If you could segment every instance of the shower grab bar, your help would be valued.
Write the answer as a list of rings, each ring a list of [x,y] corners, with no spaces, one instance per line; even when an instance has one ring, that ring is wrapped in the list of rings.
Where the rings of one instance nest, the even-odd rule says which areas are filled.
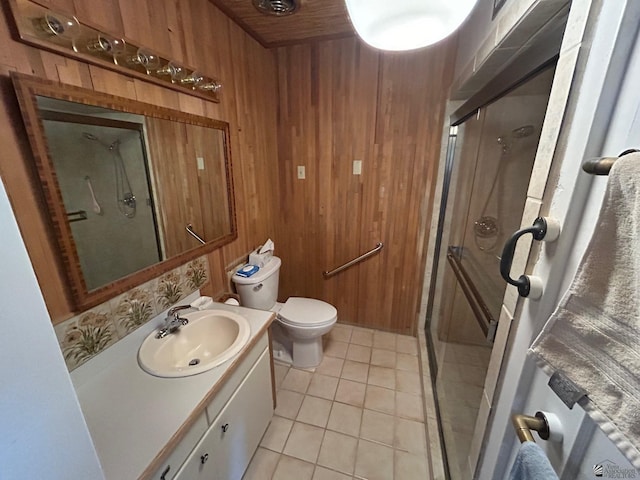
[[[384,248],[383,242],[379,242],[373,249],[346,263],[330,271],[324,271],[323,275],[325,279],[330,277],[347,269],[356,264],[361,262],[366,259],[374,255]]]
[[[185,228],[188,233],[202,244],[206,244],[206,241],[193,230],[192,224],[188,224]]]
[[[583,171],[589,174],[596,175],[608,175],[611,168],[617,159],[627,154],[632,153],[640,152],[640,150],[636,149],[629,149],[624,151],[617,157],[601,157],[587,160],[582,166]]]
[[[447,259],[451,268],[472,311],[479,326],[483,332],[487,341],[493,343],[498,322],[494,317],[460,261],[460,257],[457,251],[457,247],[449,246],[447,252]]]
[[[87,211],[83,210],[76,210],[78,211],[67,212],[66,214],[70,223],[84,220],[88,219]]]
[[[538,217],[531,226],[516,231],[507,241],[504,246],[500,261],[500,273],[504,280],[509,284],[517,287],[518,292],[521,297],[529,297],[535,300],[539,299],[542,295],[543,291],[543,284],[539,277],[522,274],[518,279],[511,278],[510,273],[518,240],[525,234],[532,234],[533,239],[538,241],[553,242],[558,238],[561,229],[558,221],[552,218],[546,217]]]

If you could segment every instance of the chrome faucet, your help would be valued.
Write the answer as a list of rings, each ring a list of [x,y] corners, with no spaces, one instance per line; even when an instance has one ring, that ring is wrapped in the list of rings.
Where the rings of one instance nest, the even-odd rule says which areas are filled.
[[[188,324],[188,319],[181,317],[179,313],[182,310],[192,308],[190,305],[174,306],[169,310],[163,328],[160,329],[156,335],[156,338],[159,339],[163,338],[169,334],[174,332],[178,330],[181,326]]]

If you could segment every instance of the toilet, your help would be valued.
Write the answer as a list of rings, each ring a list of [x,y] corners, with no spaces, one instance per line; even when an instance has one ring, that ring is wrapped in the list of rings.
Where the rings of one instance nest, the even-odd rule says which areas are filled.
[[[289,297],[285,303],[276,303],[277,297],[281,262],[280,258],[273,256],[266,264],[250,277],[244,277],[237,274],[233,275],[232,280],[235,284],[242,306],[258,309],[272,311],[277,315],[277,323],[273,328],[274,344],[274,357],[293,364],[294,367],[307,368],[318,366],[322,360],[323,356],[322,336],[330,331],[337,320],[337,311],[335,307],[325,302],[314,299],[299,297]]]

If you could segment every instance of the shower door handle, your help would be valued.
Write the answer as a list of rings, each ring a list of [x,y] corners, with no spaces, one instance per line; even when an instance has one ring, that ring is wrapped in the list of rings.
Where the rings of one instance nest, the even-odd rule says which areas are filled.
[[[533,299],[537,299],[541,297],[543,288],[541,279],[534,276],[522,275],[516,279],[511,278],[510,273],[518,240],[524,235],[531,233],[534,240],[555,241],[558,237],[560,233],[560,223],[556,220],[551,218],[537,217],[532,226],[524,228],[515,232],[506,242],[502,254],[500,264],[500,272],[504,280],[509,284],[517,287],[519,295],[523,297],[530,297]]]

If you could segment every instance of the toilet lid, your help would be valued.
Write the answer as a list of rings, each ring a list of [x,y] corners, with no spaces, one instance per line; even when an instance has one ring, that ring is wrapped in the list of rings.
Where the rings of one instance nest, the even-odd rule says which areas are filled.
[[[325,302],[319,300],[300,297],[290,297],[285,303],[282,308],[278,313],[279,317],[286,323],[294,325],[309,326],[322,325],[337,321],[337,311],[335,307]]]

